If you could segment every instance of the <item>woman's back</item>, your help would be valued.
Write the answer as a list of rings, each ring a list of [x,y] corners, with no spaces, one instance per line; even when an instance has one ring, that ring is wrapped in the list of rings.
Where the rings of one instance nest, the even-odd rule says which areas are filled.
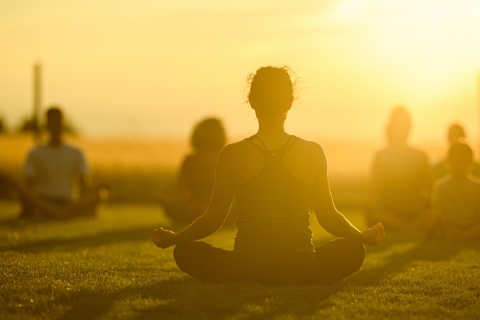
[[[324,161],[323,152],[320,146],[316,143],[299,138],[288,148],[283,162],[286,170],[293,176],[309,185],[313,185],[318,166],[318,161]],[[229,158],[232,183],[236,186],[249,180],[260,174],[264,166],[264,159],[261,152],[246,139],[239,142],[228,145],[225,149],[230,154]],[[271,143],[266,139],[262,139],[265,145],[268,150],[280,150],[287,138],[283,138],[279,143]]]
[[[311,149],[318,145],[289,135],[281,147],[270,148],[257,136],[252,136],[234,146],[236,156],[231,158],[236,160],[232,165],[232,178],[234,182],[238,213],[237,224],[238,230],[234,250],[238,259],[245,260],[267,260],[282,261],[286,260],[301,262],[315,259],[314,254],[311,231],[309,227],[312,185],[315,174],[315,165],[305,159],[314,159]]]

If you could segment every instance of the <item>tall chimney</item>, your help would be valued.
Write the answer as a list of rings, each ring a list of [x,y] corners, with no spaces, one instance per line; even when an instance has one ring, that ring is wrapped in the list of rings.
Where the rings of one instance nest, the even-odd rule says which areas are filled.
[[[41,64],[37,61],[34,66],[33,89],[33,107],[32,126],[32,130],[35,137],[38,138],[40,134],[39,115],[42,102],[41,101],[42,96],[41,95],[42,84],[41,83]]]

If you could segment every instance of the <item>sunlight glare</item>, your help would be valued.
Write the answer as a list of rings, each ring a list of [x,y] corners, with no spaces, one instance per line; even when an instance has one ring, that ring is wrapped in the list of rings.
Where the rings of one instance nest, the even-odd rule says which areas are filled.
[[[340,23],[351,22],[356,20],[364,14],[367,9],[364,2],[347,0],[343,0],[334,6],[330,13],[328,15],[328,20],[333,23]]]

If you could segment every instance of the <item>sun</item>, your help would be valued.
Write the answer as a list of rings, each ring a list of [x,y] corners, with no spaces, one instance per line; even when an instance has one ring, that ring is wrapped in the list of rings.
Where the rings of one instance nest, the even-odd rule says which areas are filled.
[[[343,0],[334,5],[329,12],[327,18],[330,23],[346,23],[354,21],[362,17],[362,15],[368,10],[367,3],[368,2],[358,1]]]

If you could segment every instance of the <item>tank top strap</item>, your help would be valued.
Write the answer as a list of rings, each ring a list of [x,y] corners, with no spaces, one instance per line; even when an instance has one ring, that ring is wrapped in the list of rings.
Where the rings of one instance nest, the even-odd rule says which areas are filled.
[[[283,159],[285,155],[287,150],[299,139],[299,137],[292,135],[289,136],[284,143],[280,149],[276,150],[269,150],[264,143],[258,136],[255,135],[245,139],[247,141],[253,146],[261,152],[264,157],[274,157],[278,159]]]
[[[247,141],[253,146],[257,149],[263,154],[268,151],[264,144],[263,143],[258,137],[254,135],[243,140]]]
[[[282,160],[285,157],[286,153],[290,147],[300,138],[291,134],[290,136],[281,148],[277,153],[282,156]]]

